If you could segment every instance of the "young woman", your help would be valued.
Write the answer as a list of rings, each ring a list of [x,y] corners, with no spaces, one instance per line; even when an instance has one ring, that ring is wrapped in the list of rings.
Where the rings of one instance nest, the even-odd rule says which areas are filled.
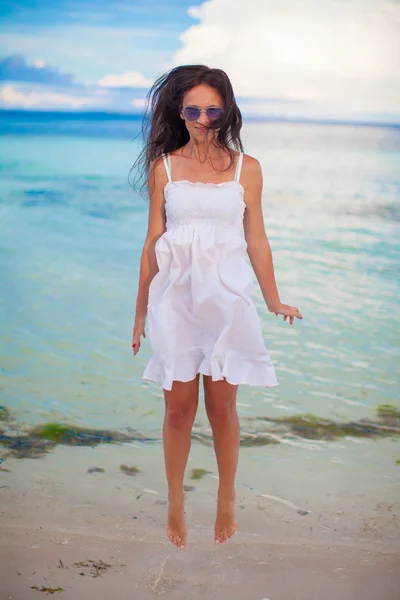
[[[147,177],[150,204],[147,235],[142,252],[132,345],[134,356],[139,351],[147,320],[153,354],[146,367],[143,379],[162,383],[165,400],[163,439],[169,504],[166,535],[180,549],[186,548],[187,532],[184,517],[183,479],[191,443],[191,432],[198,405],[199,379],[202,373],[207,416],[211,424],[219,476],[218,499],[214,543],[222,543],[235,533],[237,526],[235,510],[235,480],[240,440],[236,401],[238,384],[272,387],[278,384],[273,364],[264,344],[260,320],[252,298],[253,276],[254,271],[269,311],[289,319],[291,326],[295,318],[302,319],[299,309],[282,303],[277,290],[270,247],[265,230],[261,205],[262,177],[259,161],[244,154],[240,134],[242,120],[228,76],[222,70],[199,66],[181,66],[171,70],[156,81],[149,93],[150,109],[145,147],[137,163],[143,162]],[[253,268],[245,260],[246,249]]]

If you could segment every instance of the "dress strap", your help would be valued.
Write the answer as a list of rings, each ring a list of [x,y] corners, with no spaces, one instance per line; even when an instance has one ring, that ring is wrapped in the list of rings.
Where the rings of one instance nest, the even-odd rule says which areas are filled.
[[[243,158],[243,153],[241,152],[240,151],[239,156],[237,162],[234,180],[235,182],[239,182],[240,177],[241,173],[242,164]]]
[[[172,182],[172,161],[171,154],[168,154],[167,157],[168,164],[170,177]]]
[[[168,179],[169,182],[172,181],[171,174],[171,170],[170,166],[171,164],[170,160],[170,156],[168,153],[167,158],[165,154],[162,154],[162,156],[164,164]]]

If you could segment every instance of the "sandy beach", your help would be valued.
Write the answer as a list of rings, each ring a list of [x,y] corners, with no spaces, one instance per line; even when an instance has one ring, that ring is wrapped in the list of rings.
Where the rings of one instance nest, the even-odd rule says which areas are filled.
[[[335,480],[322,461],[313,463],[311,476],[320,481],[319,495],[304,485],[295,500],[276,495],[274,466],[269,467],[271,483],[262,495],[248,485],[248,468],[244,459],[239,469],[237,480],[239,530],[231,540],[218,547],[213,545],[213,528],[217,479],[214,472],[198,481],[187,480],[186,518],[189,530],[188,548],[184,552],[177,549],[165,538],[166,488],[160,474],[162,455],[160,446],[147,447],[147,453],[137,443],[128,449],[125,444],[90,448],[60,446],[41,459],[6,459],[1,474],[1,599],[21,600],[41,597],[40,591],[63,589],[53,593],[66,600],[117,598],[121,600],[135,598],[146,600],[158,596],[173,599],[205,597],[209,599],[300,600],[398,600],[400,588],[400,545],[398,523],[399,507],[397,486],[379,487],[376,480],[360,478],[355,491],[348,482]],[[120,467],[121,463],[140,465],[141,471],[129,477]],[[199,446],[194,443],[187,471],[198,462]],[[393,443],[386,441],[385,454]],[[286,452],[279,447],[274,452]]]
[[[367,600],[398,600],[400,580],[398,556],[392,553],[363,548],[353,545],[301,542],[291,544],[267,542],[264,535],[243,536],[239,534],[222,548],[214,549],[204,535],[192,534],[192,545],[186,552],[180,552],[162,540],[159,531],[149,526],[146,532],[104,536],[42,529],[31,530],[12,528],[3,531],[1,549],[2,559],[1,576],[4,599],[23,600],[40,596],[33,587],[64,588],[59,597],[67,600],[117,598],[121,600],[134,598],[146,600],[159,596],[174,599],[194,598],[278,600],[353,600],[360,598]],[[75,565],[90,558],[111,565],[108,570],[98,577],[91,575],[89,568]]]

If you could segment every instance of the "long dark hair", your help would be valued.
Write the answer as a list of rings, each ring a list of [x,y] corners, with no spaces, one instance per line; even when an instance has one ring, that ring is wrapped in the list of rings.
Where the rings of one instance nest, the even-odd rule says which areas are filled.
[[[200,84],[206,84],[215,89],[221,96],[224,107],[224,114],[220,119],[209,123],[209,129],[219,129],[214,141],[217,146],[226,150],[230,157],[230,163],[227,169],[231,168],[234,161],[234,150],[243,151],[243,146],[240,137],[240,130],[242,126],[242,118],[241,113],[236,103],[232,86],[227,74],[222,69],[215,69],[202,65],[186,65],[176,67],[159,77],[152,86],[147,95],[146,110],[143,119],[141,132],[139,136],[143,138],[144,146],[130,171],[136,172],[132,186],[136,189],[141,182],[141,192],[147,188],[147,175],[151,162],[165,154],[170,153],[184,146],[189,140],[189,135],[184,122],[180,115],[184,94],[194,87]]]

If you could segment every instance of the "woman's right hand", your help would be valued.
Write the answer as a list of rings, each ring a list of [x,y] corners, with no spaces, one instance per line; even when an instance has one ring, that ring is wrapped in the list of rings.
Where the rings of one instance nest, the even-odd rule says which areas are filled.
[[[135,320],[133,331],[132,342],[133,355],[136,355],[139,351],[141,343],[141,336],[146,337],[145,328],[145,324],[146,318],[139,318]]]
[[[298,308],[286,304],[280,303],[279,307],[270,308],[270,312],[274,312],[276,316],[283,315],[285,322],[289,317],[290,325],[293,325],[294,319],[295,317],[299,319],[303,318]]]

